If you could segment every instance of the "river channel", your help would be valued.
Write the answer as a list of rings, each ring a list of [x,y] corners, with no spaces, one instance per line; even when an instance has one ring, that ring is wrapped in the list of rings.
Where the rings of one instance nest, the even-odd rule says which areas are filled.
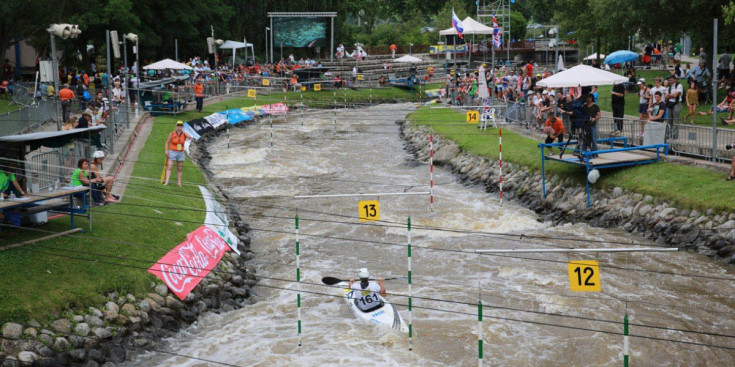
[[[533,211],[507,200],[500,204],[496,193],[487,193],[483,187],[461,184],[456,176],[440,167],[434,169],[435,201],[432,212],[427,195],[386,195],[390,193],[423,192],[429,189],[429,164],[417,161],[404,149],[397,120],[402,119],[417,107],[406,103],[335,111],[318,110],[291,113],[286,120],[265,121],[230,131],[230,137],[220,136],[210,144],[211,168],[217,182],[238,205],[242,218],[252,226],[252,248],[261,283],[252,290],[256,304],[226,314],[207,314],[169,340],[168,351],[241,366],[307,366],[332,365],[373,366],[477,366],[478,299],[483,303],[484,364],[498,366],[623,366],[623,315],[630,318],[630,361],[635,366],[732,366],[735,355],[735,327],[733,287],[735,274],[728,264],[690,252],[660,253],[574,254],[547,253],[480,255],[473,250],[488,249],[583,247],[623,247],[628,243],[647,244],[644,238],[620,230],[591,227],[584,224],[553,225],[540,219]],[[339,296],[341,290],[321,285],[321,277],[353,278],[360,267],[368,267],[374,276],[399,277],[407,275],[407,217],[412,220],[413,322],[413,350],[409,352],[408,335],[358,320]],[[571,260],[599,260],[601,292],[571,292],[567,262]],[[295,214],[300,217],[300,265],[302,273],[302,345],[298,347],[296,293]],[[185,366],[216,365],[187,358],[148,353],[130,365]],[[386,281],[388,298],[408,321],[406,278]],[[379,200],[380,222],[359,222],[358,200]],[[382,192],[385,196],[296,199],[296,195],[354,194]]]

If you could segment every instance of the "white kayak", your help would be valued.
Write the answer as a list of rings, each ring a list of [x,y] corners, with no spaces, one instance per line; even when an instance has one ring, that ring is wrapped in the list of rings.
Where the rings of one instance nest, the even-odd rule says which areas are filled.
[[[384,298],[378,295],[378,296],[382,302],[382,306],[365,313],[357,307],[355,303],[355,298],[353,297],[354,291],[348,288],[347,289],[348,282],[341,282],[336,285],[342,287],[345,301],[348,305],[359,318],[405,333],[408,333],[408,326],[401,317],[395,307]]]

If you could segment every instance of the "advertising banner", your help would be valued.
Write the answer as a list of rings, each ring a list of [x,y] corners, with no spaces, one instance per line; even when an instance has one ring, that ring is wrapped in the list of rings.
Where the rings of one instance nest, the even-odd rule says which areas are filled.
[[[289,110],[287,106],[285,104],[281,103],[277,103],[275,104],[265,105],[260,107],[263,107],[268,114],[276,115],[277,114],[284,114]]]
[[[225,210],[210,192],[208,189],[203,186],[199,186],[200,192],[202,193],[206,208],[205,223],[206,226],[216,231],[225,241],[230,247],[234,251],[239,255],[240,253],[237,248],[238,238],[229,230],[229,220]]]
[[[147,271],[163,281],[173,293],[182,300],[192,291],[211,270],[215,268],[226,251],[230,249],[224,240],[214,230],[206,226],[202,226],[187,235],[187,239],[173,249]]]

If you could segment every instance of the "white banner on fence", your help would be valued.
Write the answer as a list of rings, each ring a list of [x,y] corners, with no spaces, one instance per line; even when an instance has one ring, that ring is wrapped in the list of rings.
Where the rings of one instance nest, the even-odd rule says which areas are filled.
[[[233,251],[239,255],[240,253],[237,247],[238,238],[230,230],[228,226],[229,220],[225,210],[217,201],[207,188],[200,186],[199,187],[205,202],[207,212],[204,221],[206,226],[214,230],[223,238]]]

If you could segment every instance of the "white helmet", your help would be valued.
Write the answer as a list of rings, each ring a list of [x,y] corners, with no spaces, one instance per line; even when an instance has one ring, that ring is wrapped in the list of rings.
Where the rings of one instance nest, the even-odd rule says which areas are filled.
[[[103,158],[105,157],[105,153],[102,151],[98,150],[93,153],[93,158],[95,159],[99,158]]]
[[[370,276],[370,274],[367,268],[360,268],[358,272],[358,277],[361,279],[368,279]]]

